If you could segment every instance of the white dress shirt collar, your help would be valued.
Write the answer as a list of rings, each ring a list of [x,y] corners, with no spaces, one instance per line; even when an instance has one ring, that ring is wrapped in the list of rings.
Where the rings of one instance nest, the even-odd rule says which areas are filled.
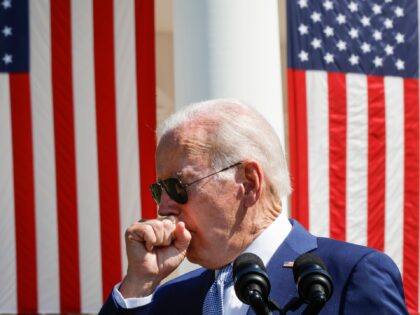
[[[246,252],[253,253],[261,258],[265,266],[268,264],[271,258],[277,249],[283,242],[291,230],[292,226],[288,219],[286,212],[287,211],[283,211],[255,240],[243,251]]]

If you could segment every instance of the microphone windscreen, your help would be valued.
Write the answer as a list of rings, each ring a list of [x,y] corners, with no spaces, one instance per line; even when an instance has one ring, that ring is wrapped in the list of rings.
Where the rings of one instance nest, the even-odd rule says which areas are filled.
[[[310,253],[305,253],[297,258],[294,263],[293,265],[293,269],[294,279],[296,281],[300,274],[303,269],[310,265],[317,265],[322,268],[320,269],[326,270],[326,267],[324,263],[321,258],[314,254]]]
[[[251,265],[256,265],[262,269],[263,270],[265,270],[264,264],[259,256],[256,255],[252,253],[244,253],[237,257],[233,264],[233,277],[235,277],[238,271],[244,269],[242,268],[247,267]]]
[[[251,296],[256,297],[255,292],[265,301],[267,301],[271,288],[269,278],[263,262],[257,255],[250,253],[243,253],[234,261],[233,268],[233,273],[234,289],[237,296],[243,303],[251,305]]]

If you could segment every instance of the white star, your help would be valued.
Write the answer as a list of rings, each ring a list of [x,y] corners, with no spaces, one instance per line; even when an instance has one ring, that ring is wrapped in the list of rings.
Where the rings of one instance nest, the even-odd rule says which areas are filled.
[[[321,20],[321,14],[317,12],[313,12],[311,16],[310,17],[314,23],[322,21]]]
[[[365,53],[371,52],[371,45],[366,42],[363,42],[361,46],[361,48],[364,54]]]
[[[387,55],[392,55],[394,52],[394,47],[389,45],[390,44],[386,45],[385,50],[385,51]]]
[[[333,8],[333,4],[331,0],[328,0],[324,1],[323,5],[326,11],[334,9]]]
[[[340,25],[345,23],[346,21],[346,16],[342,14],[339,14],[336,19],[337,21]]]
[[[386,18],[384,22],[384,26],[388,29],[394,28],[393,27],[393,21],[391,19],[387,18]]]
[[[324,55],[324,59],[327,64],[332,63],[334,60],[334,55],[330,53],[326,53],[326,55]]]
[[[12,7],[11,2],[11,0],[3,0],[1,4],[5,10],[6,9],[7,9]]]
[[[382,40],[382,34],[379,30],[375,30],[373,34],[374,39],[377,41]]]
[[[299,0],[298,3],[298,4],[300,7],[302,9],[306,7],[307,7],[307,0]]]
[[[334,29],[329,26],[327,26],[323,29],[325,30],[323,31],[326,37],[329,37],[334,35]]]
[[[351,12],[355,12],[358,11],[358,7],[357,3],[352,1],[348,6],[348,8],[349,8]]]
[[[2,32],[5,38],[6,37],[11,36],[12,34],[12,28],[8,26],[4,26],[4,27],[2,31]]]
[[[393,0],[385,0],[385,3],[392,3]]]
[[[336,45],[339,50],[342,51],[347,49],[347,46],[346,42],[345,42],[341,40],[336,44],[338,45]]]
[[[353,54],[352,54],[350,58],[349,59],[349,63],[350,61],[351,65],[357,65],[359,62],[359,57]]]
[[[400,59],[397,59],[397,62],[395,64],[398,70],[404,70],[405,66],[405,62]]]
[[[382,9],[380,5],[376,4],[375,3],[372,7],[372,11],[377,15],[382,13]]]
[[[383,65],[383,59],[377,56],[376,56],[374,60],[373,61],[374,64],[376,68],[384,66]]]
[[[5,64],[7,65],[13,62],[13,56],[6,53],[5,54],[2,59]]]
[[[306,25],[302,24],[301,23],[298,29],[299,33],[302,35],[308,34],[308,27]]]
[[[404,16],[404,12],[403,8],[402,8],[398,6],[397,6],[395,10],[394,11],[397,17],[402,17]]]
[[[395,38],[398,44],[399,43],[404,43],[405,41],[405,36],[403,34],[399,33],[397,33],[395,37]]]
[[[361,20],[362,25],[366,27],[369,26],[370,26],[370,18],[366,17],[368,16],[363,16]]]
[[[321,40],[320,40],[316,38],[314,38],[311,42],[311,44],[314,49],[321,48]]]
[[[308,53],[302,50],[301,50],[298,56],[301,61],[302,62],[307,61],[309,60],[308,55]]]
[[[360,32],[355,28],[351,28],[349,32],[350,37],[354,39],[358,37],[359,35],[358,33]]]

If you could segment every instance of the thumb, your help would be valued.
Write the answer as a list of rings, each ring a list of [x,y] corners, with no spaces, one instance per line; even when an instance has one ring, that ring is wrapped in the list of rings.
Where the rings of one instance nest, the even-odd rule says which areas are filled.
[[[188,247],[190,243],[191,239],[191,234],[185,227],[185,223],[183,222],[178,222],[175,229],[174,234],[175,237],[174,241],[174,245],[181,253],[181,251],[185,251]]]

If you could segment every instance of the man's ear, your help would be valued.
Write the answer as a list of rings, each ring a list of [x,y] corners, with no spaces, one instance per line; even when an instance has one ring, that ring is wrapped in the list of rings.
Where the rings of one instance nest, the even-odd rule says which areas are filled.
[[[243,162],[243,179],[242,183],[244,188],[244,196],[243,194],[244,202],[245,207],[251,207],[257,202],[261,195],[262,190],[263,176],[263,172],[261,167],[258,162],[252,160],[248,160]]]

